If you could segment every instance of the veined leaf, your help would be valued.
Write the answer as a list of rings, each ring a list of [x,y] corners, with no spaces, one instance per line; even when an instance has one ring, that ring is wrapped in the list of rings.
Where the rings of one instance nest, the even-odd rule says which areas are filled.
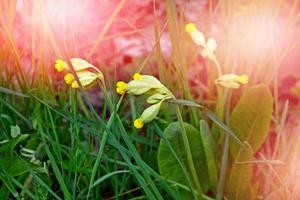
[[[263,85],[259,85],[253,87],[246,91],[239,101],[234,109],[233,109],[230,120],[230,127],[237,137],[243,142],[247,142],[251,147],[254,154],[260,147],[264,142],[267,136],[270,124],[272,114],[273,106],[273,98],[271,93],[267,86]],[[240,146],[236,141],[232,140],[230,142],[230,149],[231,153],[235,158],[240,148]]]
[[[198,178],[201,184],[203,191],[207,191],[209,184],[209,180],[207,167],[204,149],[202,145],[201,138],[199,131],[189,124],[185,123],[184,125],[186,130],[192,155],[193,160]],[[180,184],[188,186],[188,181],[180,165],[165,142],[161,139],[158,151],[158,162],[160,173],[163,176],[167,179],[171,180]],[[167,127],[164,132],[165,136],[173,148],[176,154],[187,171],[188,179],[192,180],[188,165],[187,156],[186,156],[181,134],[180,126],[178,122],[174,122]],[[191,192],[180,190],[183,199],[192,199]]]
[[[251,162],[253,159],[253,155],[261,146],[264,142],[267,136],[270,124],[272,112],[273,102],[272,94],[266,85],[259,85],[253,87],[246,91],[233,110],[230,119],[230,128],[241,141],[249,144],[249,148],[241,147],[236,141],[232,140],[230,142],[230,151],[233,158],[233,164],[227,186],[227,195],[230,200],[240,200],[251,199],[251,184],[253,163]]]
[[[251,181],[252,177],[253,163],[251,162],[253,158],[253,156],[250,150],[245,148],[240,148],[239,152],[237,153],[236,158],[234,162],[232,167],[231,172],[227,186],[227,198],[231,200],[242,200],[253,199],[251,196]],[[251,161],[249,162],[246,161]],[[244,163],[241,162],[246,162]]]

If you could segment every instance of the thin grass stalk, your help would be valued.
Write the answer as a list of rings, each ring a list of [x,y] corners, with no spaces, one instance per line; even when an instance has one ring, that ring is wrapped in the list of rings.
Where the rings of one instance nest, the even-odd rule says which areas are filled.
[[[184,145],[185,151],[187,157],[189,168],[191,172],[193,181],[197,190],[198,194],[198,196],[201,200],[202,191],[200,183],[198,178],[197,175],[193,160],[191,152],[191,148],[190,148],[188,139],[186,131],[184,125],[183,119],[181,114],[180,109],[178,105],[176,105],[176,114],[180,125],[181,133]]]

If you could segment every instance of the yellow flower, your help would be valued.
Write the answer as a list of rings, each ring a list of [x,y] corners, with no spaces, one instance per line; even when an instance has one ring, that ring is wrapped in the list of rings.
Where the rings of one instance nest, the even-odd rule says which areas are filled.
[[[247,75],[245,74],[241,75],[233,74],[226,74],[218,78],[215,82],[218,85],[220,85],[227,88],[231,88],[235,89],[240,87],[240,84],[247,84],[249,79]]]
[[[91,85],[97,80],[99,79],[103,81],[103,75],[101,71],[97,68],[86,61],[80,58],[71,58],[70,61],[79,80],[82,87],[87,87]],[[79,84],[76,82],[73,74],[69,72],[64,77],[66,84],[71,84],[72,89],[73,88],[78,88]],[[58,59],[56,62],[55,66],[56,70],[60,72],[66,69],[70,71],[68,66],[67,63],[62,60]]]
[[[144,124],[143,120],[140,118],[136,119],[134,122],[134,126],[138,129],[142,128]]]
[[[116,92],[121,95],[126,93],[127,92],[134,95],[139,95],[147,93],[151,93],[151,96],[147,98],[147,103],[152,104],[152,105],[145,109],[140,117],[134,121],[134,126],[139,129],[143,127],[144,124],[149,122],[153,120],[158,114],[162,103],[167,100],[170,99],[175,99],[175,97],[159,80],[152,76],[148,75],[142,75],[138,73],[134,73],[133,80],[127,83],[123,82],[124,81],[117,82],[116,87]]]
[[[75,81],[73,81],[71,85],[71,87],[75,89],[78,88],[78,83]]]
[[[60,59],[57,59],[55,65],[55,69],[59,72],[61,72],[68,68],[68,67],[67,63]]]
[[[68,84],[72,84],[73,80],[74,82],[74,77],[72,73],[67,73],[64,77],[64,79],[67,85]]]
[[[187,33],[190,33],[197,30],[196,25],[193,23],[188,23],[187,25],[186,23],[185,29]]]
[[[127,90],[127,83],[123,82],[124,81],[119,81],[118,83],[117,81],[116,87],[117,85],[116,91],[118,94],[123,95]]]
[[[133,77],[134,80],[140,80],[142,75],[138,73],[135,73]]]
[[[244,75],[238,76],[236,77],[236,81],[242,84],[247,84],[249,80],[248,76],[246,74],[242,74]]]

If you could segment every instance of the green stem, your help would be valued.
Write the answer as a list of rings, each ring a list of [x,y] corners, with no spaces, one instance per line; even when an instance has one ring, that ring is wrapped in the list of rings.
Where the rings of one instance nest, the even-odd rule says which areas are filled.
[[[193,161],[193,160],[189,143],[187,134],[184,126],[184,122],[181,114],[180,109],[178,105],[176,105],[176,111],[177,117],[179,122],[182,135],[184,146],[186,154],[189,167],[189,168],[191,172],[193,181],[198,192],[199,199],[200,198],[201,198],[202,191],[201,186],[199,182],[195,167]]]

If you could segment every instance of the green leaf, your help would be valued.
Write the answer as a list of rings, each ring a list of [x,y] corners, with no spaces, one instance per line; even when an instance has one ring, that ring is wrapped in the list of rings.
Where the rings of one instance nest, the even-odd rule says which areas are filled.
[[[16,138],[17,136],[21,134],[20,127],[17,125],[13,126],[10,126],[10,134],[12,138]]]
[[[208,168],[208,171],[210,183],[213,188],[216,188],[218,180],[218,173],[217,169],[214,155],[213,150],[215,145],[208,125],[206,121],[204,120],[200,120],[200,131],[201,139],[203,144],[206,160]]]
[[[230,142],[230,151],[233,158],[233,164],[227,186],[227,195],[229,199],[238,200],[251,199],[251,188],[253,188],[251,184],[253,164],[252,165],[253,155],[261,146],[264,142],[268,134],[273,109],[273,98],[271,93],[267,86],[263,85],[259,85],[251,88],[245,92],[233,110],[230,119],[230,128],[240,140],[249,144],[249,148],[241,147],[239,144],[232,140]]]
[[[253,87],[246,91],[239,101],[236,106],[233,110],[230,119],[230,128],[235,134],[242,142],[246,142],[252,147],[252,151],[255,153],[260,147],[264,142],[268,134],[273,109],[273,98],[271,92],[266,85],[259,85]],[[235,158],[241,146],[235,142],[237,141],[231,140],[230,143],[230,149],[231,153]]]
[[[254,199],[251,195],[251,190],[252,186],[251,183],[253,166],[252,162],[253,156],[249,149],[244,148],[240,148],[239,152],[237,153],[235,161],[232,167],[231,172],[227,186],[227,195],[228,199],[233,200],[241,200]]]
[[[204,192],[208,190],[209,184],[208,170],[205,158],[205,153],[202,145],[201,138],[199,131],[189,124],[185,123],[184,125],[186,130],[192,155],[193,160],[198,178],[201,184],[201,186]],[[178,161],[176,159],[167,144],[161,139],[158,151],[158,162],[160,174],[167,179],[183,185],[188,186],[189,184],[184,172]],[[188,164],[187,157],[185,153],[184,146],[181,135],[180,126],[178,122],[171,123],[165,130],[164,134],[173,148],[176,154],[183,165],[189,179],[192,180],[192,177],[190,173],[187,169],[189,169]],[[191,192],[183,191],[180,190],[183,199],[192,199]]]

